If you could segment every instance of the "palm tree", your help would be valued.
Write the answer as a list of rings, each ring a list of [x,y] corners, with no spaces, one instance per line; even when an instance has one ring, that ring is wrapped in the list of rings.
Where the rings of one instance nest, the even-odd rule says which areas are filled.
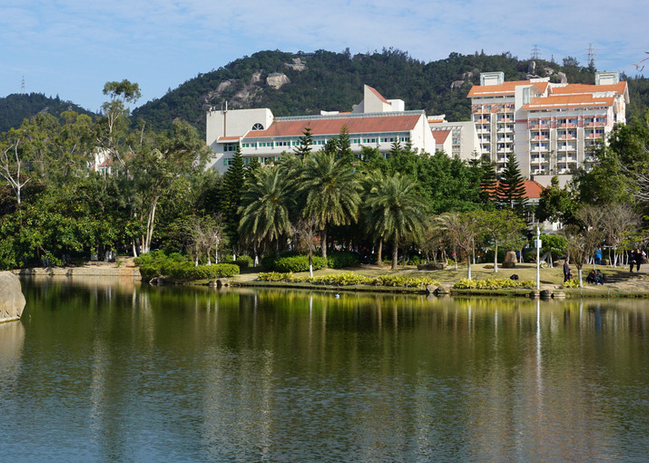
[[[327,228],[330,224],[337,225],[347,225],[357,221],[359,204],[361,200],[359,192],[360,188],[356,175],[346,159],[336,159],[334,154],[323,152],[318,152],[305,159],[299,181],[300,190],[306,193],[303,217],[313,219],[317,228],[321,234],[322,257],[327,257]]]
[[[413,179],[396,173],[394,176],[388,177],[371,189],[366,201],[367,207],[375,221],[375,229],[384,239],[392,239],[393,246],[392,269],[397,269],[398,247],[408,240],[412,240],[421,235],[422,226],[428,206],[421,198],[418,188],[418,183]]]
[[[239,225],[239,232],[241,236],[246,236],[252,243],[255,249],[266,242],[275,244],[276,254],[279,254],[279,242],[281,237],[290,235],[291,227],[289,212],[294,200],[292,193],[293,185],[279,168],[272,167],[257,170],[254,175],[244,187],[242,198],[242,205],[239,210],[241,217]]]

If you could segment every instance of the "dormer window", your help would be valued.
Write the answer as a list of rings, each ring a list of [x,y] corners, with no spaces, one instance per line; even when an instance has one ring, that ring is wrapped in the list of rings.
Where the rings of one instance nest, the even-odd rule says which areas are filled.
[[[252,127],[252,129],[250,130],[256,131],[260,130],[264,130],[264,128],[262,124],[260,123],[255,123]]]

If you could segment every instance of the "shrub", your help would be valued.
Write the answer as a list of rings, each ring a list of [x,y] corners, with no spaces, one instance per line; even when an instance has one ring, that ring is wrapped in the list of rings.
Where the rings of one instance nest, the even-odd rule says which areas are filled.
[[[577,278],[573,278],[563,283],[562,288],[575,288],[579,287],[579,279]],[[586,285],[586,283],[584,280],[583,284]]]
[[[304,255],[288,255],[284,254],[282,257],[276,258],[269,256],[264,257],[262,260],[262,266],[267,269],[285,273],[288,272],[304,272],[309,270],[308,260],[308,256]],[[318,270],[324,268],[326,265],[327,260],[320,256],[313,256],[313,269]]]
[[[335,269],[357,266],[360,262],[359,255],[356,253],[342,251],[344,252],[333,252],[327,256],[328,267]]]
[[[245,255],[243,255],[239,257],[233,262],[240,268],[247,268],[252,266],[253,262],[253,261],[252,257]]]
[[[502,279],[494,278],[483,280],[469,280],[465,278],[455,284],[453,288],[460,289],[494,289],[515,288],[522,287],[531,288],[535,287],[536,283],[530,280],[529,281],[513,280],[506,278]]]

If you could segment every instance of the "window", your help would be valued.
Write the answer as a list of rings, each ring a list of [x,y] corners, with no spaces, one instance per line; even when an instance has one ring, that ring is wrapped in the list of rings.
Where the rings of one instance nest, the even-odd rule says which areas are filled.
[[[264,130],[264,128],[262,124],[260,123],[254,123],[251,130],[255,131],[258,130]]]

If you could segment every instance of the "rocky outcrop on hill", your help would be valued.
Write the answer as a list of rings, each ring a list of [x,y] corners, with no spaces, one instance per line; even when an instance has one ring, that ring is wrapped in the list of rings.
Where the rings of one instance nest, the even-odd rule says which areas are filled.
[[[4,322],[18,320],[22,315],[26,302],[25,298],[22,292],[20,281],[17,276],[10,272],[0,272],[0,322]]]

